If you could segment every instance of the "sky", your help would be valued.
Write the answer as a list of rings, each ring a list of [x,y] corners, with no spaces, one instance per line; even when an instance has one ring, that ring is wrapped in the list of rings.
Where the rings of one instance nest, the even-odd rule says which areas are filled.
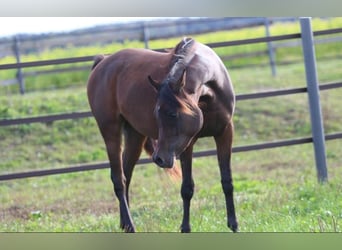
[[[110,24],[120,22],[140,20],[148,20],[153,18],[145,17],[0,17],[0,37],[11,36],[17,34],[25,34],[23,33],[35,34],[53,32],[68,31],[77,29],[82,28],[91,27],[97,25],[106,24]]]

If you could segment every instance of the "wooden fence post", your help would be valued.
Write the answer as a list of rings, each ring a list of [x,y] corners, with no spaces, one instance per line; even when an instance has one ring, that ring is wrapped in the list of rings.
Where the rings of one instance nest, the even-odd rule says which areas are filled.
[[[20,90],[20,93],[23,94],[25,93],[25,87],[24,78],[22,72],[22,70],[19,66],[17,72],[16,77],[18,81]],[[14,41],[13,50],[16,58],[16,62],[19,63],[21,62],[20,57],[20,55],[19,42],[20,44],[19,37],[17,36],[14,37]]]
[[[313,34],[311,23],[311,18],[303,17],[305,18],[300,18],[301,31],[302,37],[302,43],[305,66],[307,86],[309,101],[310,114],[312,131],[313,140],[315,155],[317,174],[319,182],[324,182],[328,180],[327,172],[326,159],[325,142],[324,129],[322,119],[320,100],[319,93],[318,78],[317,73],[315,52]]]

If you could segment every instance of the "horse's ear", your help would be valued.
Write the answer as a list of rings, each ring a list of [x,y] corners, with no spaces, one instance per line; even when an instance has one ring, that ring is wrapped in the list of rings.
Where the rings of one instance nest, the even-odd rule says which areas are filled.
[[[160,90],[161,84],[160,84],[154,80],[152,78],[149,74],[148,76],[148,79],[151,85],[158,91]]]
[[[171,89],[176,93],[179,93],[182,88],[184,87],[185,83],[186,76],[186,72],[185,67],[182,71],[180,76],[176,78],[176,81],[171,83],[170,84]]]

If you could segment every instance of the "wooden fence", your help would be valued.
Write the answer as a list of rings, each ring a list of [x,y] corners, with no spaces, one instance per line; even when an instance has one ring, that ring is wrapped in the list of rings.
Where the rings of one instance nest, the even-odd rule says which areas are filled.
[[[48,175],[84,171],[107,168],[109,167],[109,162],[104,162],[102,163],[92,163],[61,168],[38,170],[26,172],[14,173],[0,175],[0,181]],[[6,126],[24,124],[38,122],[50,122],[68,119],[79,119],[92,116],[90,111],[85,112],[76,112],[64,114],[49,115],[36,117],[0,120],[0,126]],[[291,139],[272,142],[267,142],[259,144],[234,147],[233,150],[234,153],[241,152],[288,146],[314,142],[311,136],[305,138]],[[89,61],[93,61],[93,56],[87,56],[83,57],[69,58],[50,60],[0,65],[0,70],[11,69],[15,69],[29,67],[33,67],[45,65],[51,65]],[[221,42],[208,44],[211,48],[226,46],[232,46],[256,43],[260,43],[285,40],[296,39],[302,38],[300,33],[285,35],[273,36],[234,41]],[[260,98],[265,98],[277,96],[289,95],[308,92],[308,87],[303,87],[299,88],[263,92],[250,94],[237,95],[237,101],[239,102],[245,100]],[[342,82],[335,82],[334,83],[322,84],[318,86],[321,91],[342,87]],[[314,36],[318,36],[331,34],[342,33],[342,28],[312,32]],[[203,157],[217,154],[215,150],[207,150],[209,151],[194,152],[194,157]],[[339,133],[329,134],[324,136],[326,140],[342,139],[342,132],[337,132]],[[151,160],[146,158],[147,159],[140,159],[137,164],[143,164],[151,162]]]

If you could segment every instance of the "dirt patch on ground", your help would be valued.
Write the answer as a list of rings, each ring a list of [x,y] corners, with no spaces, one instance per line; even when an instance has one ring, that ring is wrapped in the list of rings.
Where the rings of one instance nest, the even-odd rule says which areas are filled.
[[[25,207],[21,206],[13,205],[15,206],[12,206],[7,209],[2,209],[0,210],[0,214],[2,219],[9,218],[7,217],[18,219],[22,219],[26,220],[29,219],[30,215],[30,214]]]
[[[80,216],[84,214],[91,214],[97,216],[105,214],[114,214],[118,212],[118,205],[113,201],[105,201],[100,201],[92,202],[88,201],[81,204],[73,203],[56,203],[48,205],[44,207],[27,206],[17,205],[13,205],[7,208],[0,209],[0,221],[21,220],[28,220],[40,214],[67,215],[65,214],[71,215]]]

